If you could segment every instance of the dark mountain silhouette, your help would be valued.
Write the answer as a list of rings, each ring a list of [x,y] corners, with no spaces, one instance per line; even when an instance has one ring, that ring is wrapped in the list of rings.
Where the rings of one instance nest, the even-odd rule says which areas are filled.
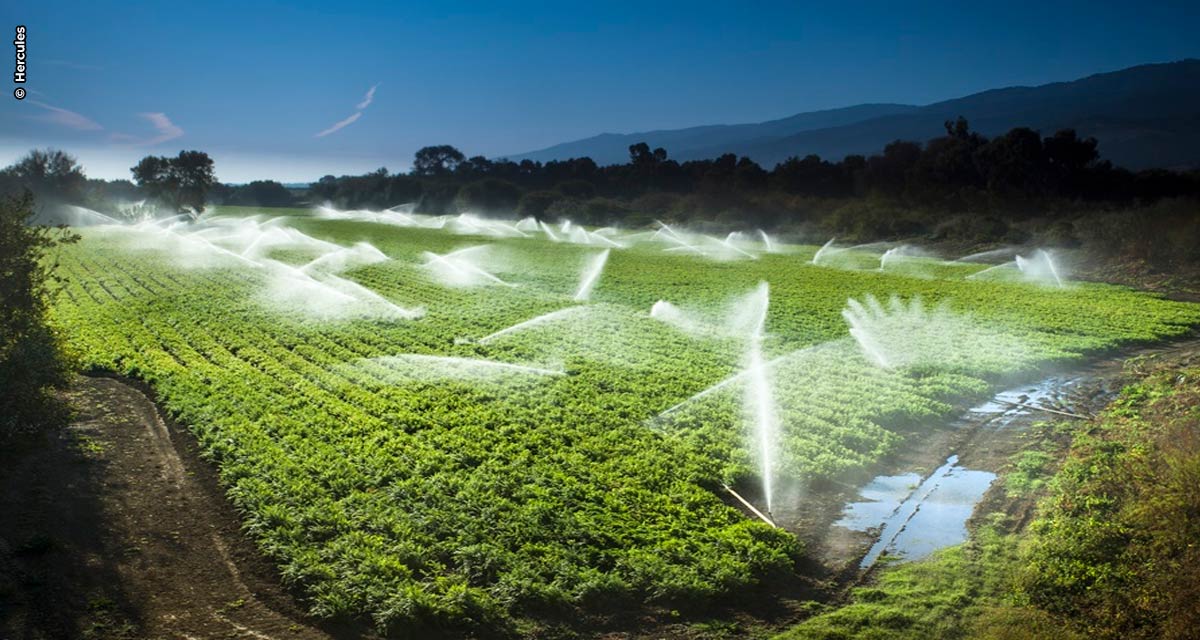
[[[652,148],[662,146],[677,160],[712,158],[727,152],[750,157],[767,168],[789,157],[813,154],[836,161],[850,154],[871,155],[895,139],[922,141],[944,134],[943,121],[961,116],[968,118],[973,129],[991,137],[1017,126],[1028,126],[1048,135],[1061,128],[1075,128],[1081,135],[1097,137],[1103,158],[1130,169],[1200,167],[1200,60],[1191,59],[1172,63],[1143,65],[1075,80],[1038,86],[996,89],[920,107],[901,105],[865,105],[802,114],[759,124],[710,126],[622,135],[606,134],[512,157],[546,160],[589,156],[601,164],[627,161],[629,144],[645,140]]]
[[[802,113],[776,120],[752,124],[700,126],[674,130],[660,130],[627,134],[607,133],[511,157],[515,160],[527,159],[543,161],[588,156],[601,165],[626,163],[629,159],[629,146],[644,141],[652,148],[663,147],[675,158],[695,158],[710,157],[690,152],[708,153],[710,147],[729,147],[753,141],[768,141],[803,132],[841,126],[880,117],[911,112],[920,107],[898,104],[864,104],[845,108]]]

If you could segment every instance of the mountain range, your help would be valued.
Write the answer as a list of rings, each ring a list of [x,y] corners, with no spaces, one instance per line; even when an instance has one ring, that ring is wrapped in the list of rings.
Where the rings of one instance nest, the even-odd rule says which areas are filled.
[[[587,156],[602,165],[628,162],[628,146],[640,142],[667,149],[670,158],[680,161],[711,158],[727,153],[748,156],[768,169],[791,156],[815,155],[837,161],[849,154],[876,154],[887,144],[897,139],[923,141],[944,134],[944,122],[961,116],[968,119],[972,129],[990,137],[1024,125],[1048,135],[1062,128],[1074,128],[1080,135],[1096,137],[1102,157],[1128,169],[1163,168],[1200,168],[1200,60],[1189,59],[1176,62],[1142,65],[1068,81],[1030,87],[1018,86],[995,89],[921,106],[898,104],[867,104],[803,113],[761,123],[705,126],[624,134],[607,133],[507,157],[513,160],[559,160]]]

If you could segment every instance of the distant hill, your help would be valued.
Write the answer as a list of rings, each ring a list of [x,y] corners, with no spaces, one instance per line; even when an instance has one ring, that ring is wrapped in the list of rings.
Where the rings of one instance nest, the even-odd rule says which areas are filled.
[[[605,134],[514,156],[510,159],[551,160],[587,156],[602,164],[622,163],[628,160],[628,146],[645,140],[652,148],[663,146],[675,160],[704,159],[728,153],[748,156],[768,168],[788,157],[815,154],[834,161],[850,154],[873,154],[895,139],[923,141],[944,133],[943,121],[964,115],[973,129],[992,136],[1018,126],[1030,126],[1048,135],[1061,128],[1074,127],[1081,135],[1097,137],[1103,157],[1130,169],[1200,167],[1200,60],[1191,59],[1172,63],[1143,65],[1075,80],[1037,86],[996,89],[922,106],[871,104],[805,113],[758,124],[716,125],[628,134]]]
[[[803,132],[846,125],[884,116],[908,113],[920,109],[916,106],[896,104],[865,104],[845,108],[801,113],[781,119],[753,124],[723,125],[711,125],[672,130],[662,130],[625,134],[606,133],[576,141],[564,143],[541,150],[509,157],[514,160],[528,159],[543,161],[588,156],[601,165],[625,163],[629,160],[629,146],[644,141],[652,148],[664,147],[672,158],[681,159],[705,158],[711,147],[725,148],[757,141],[770,141]]]

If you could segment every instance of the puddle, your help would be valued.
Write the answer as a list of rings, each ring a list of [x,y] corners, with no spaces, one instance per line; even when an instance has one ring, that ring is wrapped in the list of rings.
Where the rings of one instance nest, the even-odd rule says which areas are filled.
[[[1084,376],[1054,376],[1033,384],[1023,385],[998,393],[990,400],[969,410],[973,422],[987,428],[1004,428],[1018,418],[1040,413],[1035,407],[1071,413],[1075,411],[1075,403],[1080,385],[1089,379]]]
[[[921,477],[914,472],[895,476],[878,476],[860,490],[859,494],[863,501],[849,504],[844,511],[842,519],[834,524],[856,531],[866,531],[878,527],[888,519],[921,483]]]
[[[925,557],[937,550],[964,542],[968,537],[966,523],[1003,466],[1023,445],[1023,433],[1036,422],[1064,420],[1066,415],[1047,413],[1045,409],[1087,417],[1107,404],[1121,390],[1123,362],[1133,355],[1154,355],[1199,346],[1199,339],[1125,353],[1029,383],[1013,386],[930,431],[890,463],[889,472],[940,466],[926,478],[917,473],[878,476],[857,491],[851,502],[839,495],[823,505],[820,513],[806,520],[796,514],[788,521],[796,531],[807,531],[804,527],[818,527],[814,549],[825,565],[841,570],[853,562],[867,569],[885,556],[909,561]]]
[[[856,531],[879,532],[879,537],[859,565],[863,568],[871,567],[884,553],[910,560],[920,559],[939,549],[963,542],[967,537],[966,522],[996,476],[990,472],[967,469],[958,465],[958,455],[953,455],[924,481],[915,473],[877,477],[859,491],[863,501],[849,504],[836,525]]]

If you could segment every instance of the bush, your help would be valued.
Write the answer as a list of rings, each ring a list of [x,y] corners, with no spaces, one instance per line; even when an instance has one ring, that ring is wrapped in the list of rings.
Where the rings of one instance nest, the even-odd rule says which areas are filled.
[[[946,220],[938,224],[935,228],[932,237],[936,240],[944,240],[959,241],[974,245],[979,245],[1004,242],[1009,242],[1011,229],[1008,223],[999,218],[991,216],[967,215],[959,215]]]
[[[629,211],[629,206],[617,200],[596,197],[586,201],[583,207],[583,215],[578,222],[589,225],[606,226],[619,223],[624,220]]]
[[[46,321],[47,300],[57,280],[45,256],[48,251],[61,244],[75,241],[77,237],[60,228],[29,225],[33,215],[32,196],[27,193],[20,197],[0,197],[0,439],[60,420],[66,415],[49,390],[64,385],[72,370],[59,335]]]
[[[457,210],[465,212],[480,212],[494,214],[511,214],[516,208],[521,195],[518,187],[510,182],[493,178],[489,178],[475,182],[469,183],[461,188],[456,197]]]
[[[519,217],[533,217],[540,221],[549,220],[548,211],[553,204],[562,198],[561,194],[551,191],[540,190],[529,192],[522,196],[518,204],[517,213]]]
[[[1079,235],[1083,245],[1093,253],[1141,262],[1156,270],[1167,271],[1200,265],[1200,201],[1185,199],[1162,200],[1157,204],[1118,212],[1098,213],[1087,216],[1076,225],[1080,230]]]
[[[563,195],[571,198],[586,199],[593,197],[596,192],[595,186],[591,183],[584,180],[568,180],[558,184],[555,189]]]
[[[826,218],[825,224],[833,234],[851,239],[871,240],[878,239],[891,239],[924,235],[928,230],[928,225],[931,221],[922,219],[915,211],[881,200],[862,200],[849,202],[838,208]]]
[[[1032,530],[1036,534],[1025,558],[1019,584],[1020,594],[1036,607],[1064,619],[1093,638],[1192,638],[1200,623],[1200,552],[1195,543],[1200,537],[1200,436],[1200,392],[1194,383],[1200,369],[1164,366],[1140,383],[1127,387],[1094,427],[1078,435]]]

